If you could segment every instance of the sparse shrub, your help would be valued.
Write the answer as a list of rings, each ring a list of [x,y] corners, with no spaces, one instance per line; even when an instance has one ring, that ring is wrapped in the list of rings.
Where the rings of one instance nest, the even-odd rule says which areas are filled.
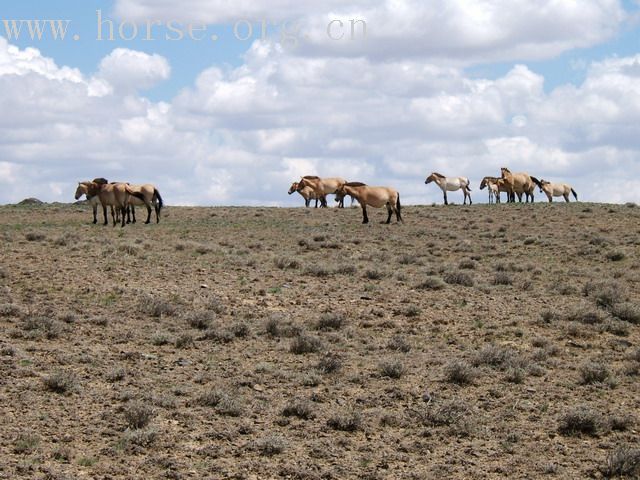
[[[286,446],[286,442],[281,436],[275,435],[270,435],[257,440],[256,439],[254,446],[259,451],[261,455],[266,456],[271,456],[276,455],[281,453],[285,450]]]
[[[417,317],[421,314],[422,310],[418,307],[414,305],[410,306],[405,309],[404,314],[407,318],[413,318]]]
[[[211,324],[213,320],[214,316],[212,312],[207,310],[203,310],[199,311],[190,311],[183,315],[187,323],[193,328],[202,330],[206,330]]]
[[[379,369],[382,376],[394,379],[398,379],[402,377],[406,370],[402,362],[398,360],[385,360],[379,364]]]
[[[613,316],[619,319],[636,325],[640,325],[640,306],[634,303],[628,302],[623,302],[621,303],[617,303],[611,306],[610,311]]]
[[[433,290],[435,291],[444,289],[446,286],[445,282],[441,279],[437,277],[427,277],[423,282],[416,286],[416,289],[421,290]]]
[[[444,275],[443,280],[448,284],[465,286],[470,287],[474,286],[474,281],[472,277],[468,274],[463,272],[451,272]]]
[[[325,267],[318,265],[312,265],[306,268],[305,272],[306,274],[322,278],[330,276],[331,274],[330,270],[329,270]]]
[[[160,346],[168,344],[170,341],[170,337],[165,333],[161,332],[157,332],[152,336],[151,341],[151,343],[156,346]]]
[[[544,323],[549,324],[559,319],[559,316],[557,312],[550,310],[545,310],[541,312],[541,316]]]
[[[217,296],[213,295],[208,300],[206,304],[207,309],[212,311],[216,314],[220,315],[226,312],[226,308],[222,299]]]
[[[234,333],[230,330],[221,328],[218,326],[214,326],[205,331],[204,335],[204,339],[213,341],[221,343],[229,343],[233,341],[236,337]]]
[[[506,369],[505,380],[511,383],[519,384],[523,383],[526,373],[524,369],[518,366],[514,366]]]
[[[273,315],[266,319],[265,324],[265,332],[273,337],[278,337],[282,335],[281,319],[277,316]]]
[[[464,361],[455,360],[445,365],[444,372],[446,381],[460,385],[467,385],[472,383],[477,374],[476,370],[471,365]]]
[[[124,368],[118,367],[120,368],[115,368],[110,371],[106,374],[106,380],[111,383],[112,383],[123,380],[126,376],[126,371]]]
[[[459,266],[460,269],[464,269],[473,270],[477,268],[477,264],[473,260],[467,259],[460,261]]]
[[[43,335],[48,339],[57,339],[62,332],[62,327],[60,323],[46,316],[31,316],[31,315],[25,318],[22,326],[23,330],[39,335]]]
[[[336,274],[347,275],[353,275],[357,272],[357,268],[356,267],[352,265],[341,264],[336,267],[335,272]]]
[[[339,355],[328,353],[322,357],[318,363],[317,368],[320,372],[327,374],[333,373],[339,371],[342,367],[342,361]]]
[[[411,350],[411,346],[407,340],[403,336],[397,335],[390,339],[387,345],[387,348],[405,353],[409,352]]]
[[[622,251],[620,250],[616,250],[614,251],[609,252],[606,254],[606,258],[610,261],[615,262],[624,260],[626,258],[626,254]]]
[[[46,235],[43,234],[38,232],[29,232],[25,234],[25,236],[26,240],[31,241],[41,241],[46,239]]]
[[[607,456],[606,462],[601,471],[604,477],[608,478],[617,477],[638,478],[640,475],[640,449],[627,446],[622,446],[617,448]]]
[[[28,432],[23,432],[18,435],[14,442],[13,449],[13,453],[25,455],[32,453],[38,448],[40,442],[40,438],[36,435]]]
[[[68,395],[77,390],[78,386],[76,378],[72,372],[59,370],[44,378],[43,381],[45,386],[48,390],[56,393]]]
[[[285,257],[280,257],[275,259],[274,263],[277,268],[285,270],[288,269],[297,269],[301,266],[298,260]]]
[[[472,362],[475,367],[485,365],[493,367],[504,367],[507,363],[511,362],[514,356],[514,352],[511,350],[494,344],[490,344],[484,346],[481,350],[476,353]]]
[[[457,435],[464,436],[470,435],[474,427],[473,420],[473,413],[470,407],[463,401],[458,399],[439,403],[430,404],[427,410],[419,416],[423,424],[428,427],[438,427],[447,426],[451,428],[452,432]]]
[[[614,319],[610,319],[602,325],[602,330],[610,333],[614,335],[623,337],[628,336],[630,331],[630,327],[629,323],[622,321]]]
[[[353,432],[362,429],[362,415],[357,411],[353,409],[349,409],[335,414],[328,419],[327,424],[330,428],[341,431]]]
[[[573,321],[582,323],[588,325],[600,324],[605,320],[606,316],[601,311],[595,310],[586,306],[582,306],[577,308],[566,316],[567,321]]]
[[[609,377],[610,373],[607,367],[601,363],[595,362],[587,362],[582,365],[580,369],[580,384],[587,384],[602,383],[606,381]]]
[[[532,237],[529,237],[525,239],[523,243],[525,244],[523,245],[531,245],[535,243],[536,241],[536,239]]]
[[[124,450],[130,450],[134,447],[143,448],[147,448],[153,445],[157,439],[158,433],[155,428],[142,428],[140,429],[126,430],[118,443],[118,447]]]
[[[627,431],[634,423],[634,418],[630,415],[614,415],[609,417],[609,425],[612,430],[617,431]]]
[[[226,416],[237,417],[241,416],[244,411],[244,407],[241,400],[238,396],[233,395],[224,395],[221,399],[216,408],[217,412],[222,415]]]
[[[610,307],[624,300],[624,290],[617,282],[609,281],[593,282],[589,281],[583,288],[583,294],[588,297],[593,298],[599,306],[606,307]]]
[[[325,331],[330,330],[338,330],[342,328],[345,322],[344,314],[336,313],[323,313],[320,317],[315,326],[316,329]]]
[[[226,395],[225,391],[215,388],[208,390],[199,396],[197,400],[197,403],[203,406],[212,407],[216,407],[220,402]]]
[[[602,425],[602,415],[587,406],[582,405],[573,408],[560,416],[558,430],[562,435],[574,436],[584,434],[595,436]]]
[[[147,426],[153,417],[154,415],[154,410],[148,404],[136,401],[133,401],[128,404],[124,410],[124,417],[128,428],[133,429],[141,429]]]
[[[365,276],[367,279],[374,280],[379,280],[385,277],[386,275],[385,273],[378,270],[368,270],[365,272]]]
[[[290,347],[290,352],[296,354],[300,354],[313,353],[321,350],[322,346],[322,342],[318,338],[303,334],[301,334],[293,338]]]
[[[51,455],[53,459],[59,462],[68,463],[71,461],[73,455],[71,450],[68,446],[60,445],[53,450]]]
[[[399,263],[403,265],[418,264],[419,262],[418,258],[416,256],[408,254],[404,253],[406,254],[401,255],[399,259],[398,260]]]
[[[511,285],[513,284],[513,280],[510,275],[504,272],[497,272],[494,277],[493,282],[494,285]]]
[[[22,313],[21,309],[18,305],[11,303],[0,304],[0,317],[13,317],[18,316]]]
[[[141,312],[150,315],[151,317],[158,318],[165,316],[170,316],[175,315],[176,309],[173,305],[166,301],[155,297],[151,295],[143,295],[139,301],[139,307]]]
[[[230,326],[230,331],[234,337],[239,338],[245,338],[249,337],[250,333],[250,328],[246,323],[242,322],[237,322]]]
[[[284,408],[282,412],[282,416],[289,417],[293,416],[305,420],[311,419],[314,417],[312,405],[309,401],[303,400],[296,400],[288,403]]]
[[[194,345],[194,340],[192,335],[188,333],[184,333],[177,337],[174,343],[175,347],[181,349],[188,348]]]

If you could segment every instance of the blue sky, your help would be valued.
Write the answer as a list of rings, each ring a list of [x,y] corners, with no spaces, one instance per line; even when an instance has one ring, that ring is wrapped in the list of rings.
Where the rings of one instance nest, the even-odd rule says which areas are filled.
[[[141,0],[26,2],[2,3],[0,20],[62,19],[71,21],[66,40],[31,40],[24,26],[21,39],[9,38],[0,24],[0,108],[16,114],[0,125],[0,203],[19,201],[45,180],[44,200],[66,201],[77,180],[96,176],[158,183],[172,204],[298,205],[300,198],[281,194],[303,173],[398,186],[408,203],[429,203],[440,200],[440,193],[423,185],[424,176],[432,170],[471,178],[474,185],[506,164],[547,179],[572,182],[584,193],[581,198],[603,201],[638,201],[640,147],[634,125],[640,124],[640,93],[636,76],[640,38],[636,0],[539,1],[511,0],[362,0],[303,3],[292,0],[268,0],[253,2]],[[305,34],[296,50],[283,47],[278,41],[279,27],[270,26],[267,39],[259,40],[259,21],[254,21],[254,36],[243,42],[234,37],[233,24],[244,19],[266,19],[276,25],[296,20]],[[368,38],[361,41],[327,39],[326,24],[356,18],[367,21]],[[96,40],[98,9],[105,21],[138,23],[137,40]],[[206,38],[201,41],[163,39],[167,22],[207,24]],[[164,27],[154,27],[155,41],[145,41],[145,20],[162,20]],[[197,195],[187,193],[184,185],[200,184]],[[26,52],[28,46],[39,49],[37,56]]]

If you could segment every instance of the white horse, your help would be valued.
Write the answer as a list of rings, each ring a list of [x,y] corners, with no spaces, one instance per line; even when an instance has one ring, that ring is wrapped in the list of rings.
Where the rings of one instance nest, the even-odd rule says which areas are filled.
[[[553,197],[564,196],[565,202],[569,202],[569,194],[572,193],[576,201],[578,200],[577,194],[573,188],[569,185],[565,183],[554,183],[544,180],[540,180],[540,191],[545,193],[550,203],[553,202]]]
[[[446,177],[438,173],[434,172],[425,179],[425,185],[434,182],[439,186],[443,193],[444,197],[444,204],[448,206],[447,191],[456,191],[462,189],[464,196],[464,204],[466,204],[467,196],[469,199],[469,203],[472,204],[470,191],[471,191],[469,179],[465,177]]]

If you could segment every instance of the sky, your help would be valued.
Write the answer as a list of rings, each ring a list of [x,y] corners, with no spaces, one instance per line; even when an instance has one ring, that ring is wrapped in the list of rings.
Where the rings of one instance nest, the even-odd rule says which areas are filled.
[[[302,206],[302,197],[286,194],[291,183],[303,175],[340,176],[348,180],[397,187],[405,204],[429,204],[443,200],[438,187],[423,183],[429,172],[470,178],[475,201],[487,201],[487,192],[477,189],[484,175],[498,176],[502,166],[552,181],[571,183],[583,201],[640,203],[640,0],[326,0],[318,3],[295,0],[185,0],[41,1],[1,2],[0,8],[0,204],[14,203],[28,197],[71,203],[78,181],[99,177],[134,183],[155,183],[169,205],[237,205]],[[462,192],[448,194],[450,201],[462,201]]]

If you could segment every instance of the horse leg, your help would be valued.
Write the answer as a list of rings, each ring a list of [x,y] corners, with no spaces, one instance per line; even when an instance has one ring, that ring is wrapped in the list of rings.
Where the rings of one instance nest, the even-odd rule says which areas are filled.
[[[364,204],[362,205],[363,217],[363,222],[361,223],[365,224],[369,223],[369,221],[366,208],[366,204]]]
[[[150,222],[150,221],[152,210],[150,205],[145,203],[145,205],[147,209],[148,214],[147,219],[145,222],[145,224],[149,224]],[[133,207],[132,208],[133,210]]]
[[[103,215],[104,221],[103,225],[106,226],[108,224],[107,209],[106,205],[103,205]]]
[[[389,224],[390,224],[393,211],[393,210],[389,202],[387,203],[388,217],[386,222],[384,223]]]
[[[569,194],[567,193],[563,194],[566,204],[567,203],[571,202],[570,201],[569,198]]]
[[[448,205],[448,202],[446,190],[443,190],[444,202],[445,205]]]
[[[93,205],[92,207],[93,213],[93,224],[96,224],[97,222],[97,205]]]

